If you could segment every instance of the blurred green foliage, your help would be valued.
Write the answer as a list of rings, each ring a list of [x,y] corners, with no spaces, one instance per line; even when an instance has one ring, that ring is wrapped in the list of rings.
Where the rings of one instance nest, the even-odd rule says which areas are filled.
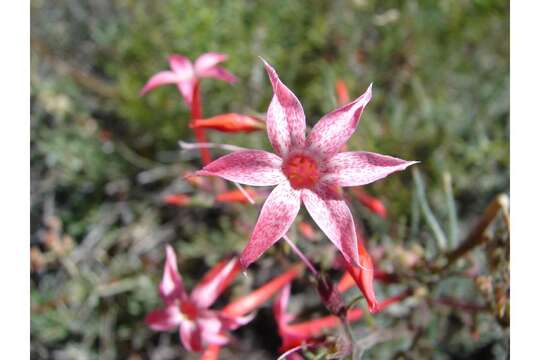
[[[46,260],[32,271],[32,354],[37,358],[172,358],[185,355],[175,334],[154,334],[141,322],[145,314],[159,303],[155,288],[160,275],[165,241],[175,244],[180,253],[180,268],[189,287],[207,267],[230,251],[242,249],[247,236],[234,229],[239,221],[252,225],[257,215],[255,208],[247,212],[235,206],[175,208],[161,204],[164,193],[193,191],[178,175],[199,166],[196,153],[179,153],[177,140],[192,141],[188,111],[174,86],[162,87],[141,98],[138,91],[152,74],[168,67],[167,56],[174,52],[193,58],[209,50],[230,54],[225,66],[241,80],[235,85],[205,79],[202,86],[205,116],[228,112],[265,113],[272,93],[258,56],[265,57],[302,101],[310,125],[336,106],[334,87],[336,79],[345,79],[352,98],[361,94],[373,81],[374,94],[349,148],[373,151],[421,161],[428,202],[446,232],[450,233],[452,212],[444,186],[443,173],[451,175],[461,237],[492,197],[509,189],[509,4],[501,0],[406,1],[337,0],[292,1],[206,0],[135,1],[131,0],[56,1],[32,0],[32,155],[32,244]],[[367,190],[385,200],[391,221],[382,221],[355,205],[356,217],[364,219],[370,238],[370,246],[419,243],[428,249],[436,244],[421,211],[410,171],[369,186]],[[430,347],[427,357],[448,358],[461,352],[471,354],[494,341],[493,349],[507,346],[497,325],[486,320],[479,346],[461,333],[446,342],[443,331],[428,328],[428,339],[443,346]],[[270,146],[264,134],[230,135],[210,133],[211,141],[258,148]],[[275,273],[271,255],[260,260],[252,279],[241,279],[232,292],[239,293]],[[53,232],[57,238],[69,237],[75,244],[64,251],[52,251],[46,240]],[[306,246],[309,253],[322,262],[328,241]],[[393,350],[404,346],[393,342],[393,347],[376,346],[372,358],[389,358]],[[274,350],[257,343],[242,345],[244,351],[266,350],[259,357],[271,356]],[[449,314],[439,314],[429,326],[445,328],[441,321]],[[454,287],[475,299],[469,283]],[[57,219],[61,225],[51,228],[50,219]],[[278,246],[270,254],[283,253]],[[253,338],[243,329],[242,337]]]

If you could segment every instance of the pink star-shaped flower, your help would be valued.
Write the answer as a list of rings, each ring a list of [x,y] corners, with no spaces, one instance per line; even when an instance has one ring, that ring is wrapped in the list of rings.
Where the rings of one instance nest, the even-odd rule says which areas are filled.
[[[173,55],[169,56],[170,71],[161,71],[152,76],[144,86],[140,94],[142,96],[147,92],[159,86],[169,84],[176,84],[186,103],[190,109],[193,99],[193,91],[198,79],[206,77],[219,79],[231,83],[236,82],[236,77],[222,67],[217,64],[227,59],[227,55],[214,52],[209,52],[199,56],[193,65],[187,57],[180,55]]]
[[[160,331],[170,330],[179,327],[181,341],[188,351],[202,351],[207,345],[212,344],[223,345],[229,341],[224,332],[228,330],[233,330],[251,320],[254,316],[231,316],[221,312],[208,309],[236,276],[239,270],[238,260],[234,258],[221,261],[206,274],[203,279],[193,290],[190,296],[186,293],[181,276],[178,272],[176,256],[172,247],[167,246],[166,253],[166,261],[162,280],[159,287],[159,291],[165,307],[153,311],[147,315],[145,321],[153,330]]]
[[[218,176],[230,181],[253,186],[276,186],[265,201],[250,239],[240,257],[241,266],[246,268],[287,232],[299,211],[302,201],[313,219],[343,255],[347,261],[356,266],[360,266],[355,229],[352,215],[340,191],[340,187],[365,185],[385,177],[394,172],[403,170],[415,162],[369,152],[338,152],[355,131],[363,110],[371,98],[371,86],[359,98],[322,117],[306,138],[306,123],[303,108],[296,96],[280,80],[276,72],[268,63],[264,62],[273,88],[274,95],[267,111],[267,133],[275,154],[260,150],[237,151],[219,158],[198,171],[198,175]]]

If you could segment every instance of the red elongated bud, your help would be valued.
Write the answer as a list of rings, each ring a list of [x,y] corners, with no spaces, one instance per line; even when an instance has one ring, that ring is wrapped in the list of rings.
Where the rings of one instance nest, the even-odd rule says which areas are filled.
[[[372,260],[370,256],[367,252],[360,238],[358,240],[358,248],[360,260],[360,267],[355,267],[344,259],[344,264],[346,269],[354,280],[367,301],[370,312],[374,312],[378,311],[379,305],[375,295],[374,286],[374,269]]]
[[[342,106],[350,102],[350,99],[348,91],[347,86],[344,80],[340,79],[338,79],[335,85],[337,97],[338,105]]]
[[[298,228],[301,234],[306,238],[310,240],[314,240],[316,239],[316,235],[315,231],[312,226],[308,223],[304,221],[302,221],[298,224]]]
[[[372,212],[377,215],[384,219],[387,217],[387,212],[383,202],[379,199],[368,194],[361,188],[352,188],[352,191],[356,199],[364,206]]]
[[[297,276],[299,275],[302,269],[302,265],[296,265],[286,272],[280,275],[261,287],[247,295],[240,298],[234,301],[228,305],[222,310],[224,314],[231,316],[241,316],[251,312],[267,300],[284,286],[293,280]]]
[[[233,281],[240,270],[240,265],[237,258],[229,258],[220,261],[206,273],[201,281],[196,285],[191,294],[191,298],[198,306],[206,308],[210,306],[217,298],[230,284]]]
[[[180,206],[184,206],[189,204],[191,200],[190,197],[184,194],[172,194],[164,197],[164,201],[166,204]]]
[[[340,326],[340,322],[339,318],[333,315],[330,315],[316,319],[288,325],[287,327],[288,331],[297,335],[295,340],[299,343],[306,340],[320,335],[324,330]],[[375,313],[381,312],[393,304],[401,301],[411,295],[411,292],[407,290],[401,294],[386,299],[380,302],[380,305]],[[350,309],[347,315],[347,320],[350,322],[360,320],[364,314],[361,308]]]
[[[232,190],[234,191],[229,191],[219,194],[215,197],[215,201],[219,202],[230,203],[236,203],[247,204],[250,202],[249,201],[242,191],[238,190]],[[257,195],[255,191],[246,188],[246,192],[254,199]]]
[[[354,279],[349,272],[345,272],[342,276],[338,283],[337,288],[340,293],[344,292],[353,287],[356,283]],[[395,274],[386,272],[375,269],[374,272],[374,279],[380,281],[384,283],[395,283],[399,282],[399,277]]]
[[[265,123],[256,117],[234,113],[228,113],[226,114],[218,115],[210,118],[194,120],[190,125],[190,127],[195,129],[200,128],[204,128],[211,129],[223,132],[229,132],[233,133],[238,132],[243,132],[247,133],[265,129]]]

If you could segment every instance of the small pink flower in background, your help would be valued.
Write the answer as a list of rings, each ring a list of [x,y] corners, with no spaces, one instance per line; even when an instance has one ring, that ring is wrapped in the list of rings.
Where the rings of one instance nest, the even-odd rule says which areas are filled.
[[[178,272],[176,256],[172,247],[167,246],[166,253],[166,261],[162,280],[159,287],[159,292],[165,307],[155,310],[148,314],[145,320],[149,327],[157,331],[165,331],[180,327],[180,339],[185,348],[190,351],[201,351],[209,344],[223,345],[229,341],[224,332],[228,330],[233,330],[251,320],[253,316],[232,316],[208,309],[231,282],[239,271],[238,259],[234,258],[221,261],[208,272],[200,283],[195,287],[190,295],[186,294],[181,276]]]
[[[195,86],[199,79],[204,77],[219,79],[231,83],[236,82],[236,77],[218,64],[227,59],[227,55],[214,52],[210,52],[200,55],[193,65],[187,57],[176,54],[169,56],[169,64],[171,70],[158,72],[150,78],[141,91],[140,96],[159,86],[170,84],[176,84],[188,107],[191,108]]]
[[[266,69],[273,87],[274,95],[267,112],[267,131],[270,142],[276,154],[260,150],[246,150],[233,152],[210,163],[196,174],[201,175],[218,176],[227,180],[253,186],[276,186],[265,201],[250,239],[240,257],[241,267],[246,268],[282,237],[286,234],[299,211],[302,201],[313,219],[343,255],[347,261],[355,266],[360,266],[354,222],[351,213],[340,192],[340,187],[365,185],[385,177],[394,172],[403,170],[415,162],[369,152],[338,152],[354,133],[362,113],[371,98],[371,87],[360,97],[321,118],[306,138],[306,123],[303,108],[296,96],[282,83],[274,69],[265,62]]]

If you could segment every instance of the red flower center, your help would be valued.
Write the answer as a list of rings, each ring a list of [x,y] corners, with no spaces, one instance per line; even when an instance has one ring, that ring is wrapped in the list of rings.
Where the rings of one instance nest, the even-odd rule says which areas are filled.
[[[294,155],[287,159],[287,160],[283,166],[283,171],[289,180],[292,187],[296,189],[301,188],[312,187],[318,180],[320,176],[318,167],[316,161],[304,154]]]
[[[190,302],[188,301],[183,301],[180,305],[180,310],[183,315],[190,320],[194,320],[198,315],[198,310],[196,306]]]

